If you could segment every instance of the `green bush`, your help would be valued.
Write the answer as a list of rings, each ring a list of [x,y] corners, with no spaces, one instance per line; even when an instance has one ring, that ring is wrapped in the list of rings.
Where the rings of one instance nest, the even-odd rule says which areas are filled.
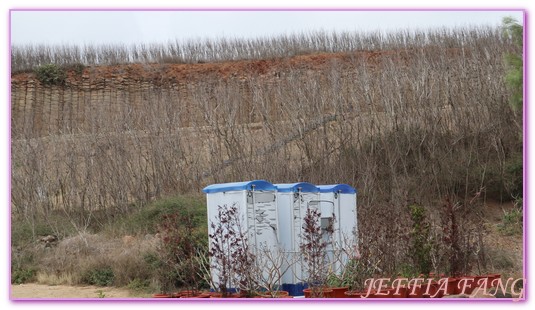
[[[412,264],[404,263],[406,264],[401,264],[399,268],[398,273],[402,278],[409,278],[409,279],[418,277],[419,276],[419,272],[416,270],[416,266],[413,266]]]
[[[16,284],[20,284],[34,281],[36,276],[37,270],[39,269],[36,263],[38,259],[36,252],[32,246],[22,246],[18,247],[11,247],[11,283]]]
[[[144,258],[145,263],[151,268],[153,269],[157,269],[161,267],[162,263],[161,259],[160,259],[156,253],[146,253],[143,258]]]
[[[35,69],[35,73],[39,81],[44,85],[58,85],[56,86],[64,85],[67,77],[65,70],[59,66],[54,64],[47,64],[39,67]]]
[[[112,224],[108,229],[116,232],[120,235],[131,234],[137,235],[150,233],[153,234],[157,232],[157,227],[165,216],[172,214],[193,214],[195,223],[200,230],[207,231],[206,207],[204,199],[192,196],[176,196],[162,199],[155,202],[129,215],[124,217],[117,222]]]
[[[366,288],[365,284],[366,280],[374,276],[374,269],[373,263],[369,260],[365,258],[359,258],[351,257],[347,262],[343,268],[342,273],[338,275],[332,271],[328,276],[326,282],[328,286],[333,287],[341,287],[348,286],[352,290],[363,290]]]
[[[21,284],[33,281],[35,278],[36,274],[36,270],[32,268],[27,268],[29,269],[17,269],[12,271],[11,278],[11,283],[14,284]]]
[[[131,281],[130,281],[128,285],[127,284],[128,289],[138,292],[142,291],[146,291],[149,287],[150,285],[150,281],[146,279],[144,280],[138,279],[140,278],[136,278]]]
[[[521,111],[523,106],[523,61],[522,57],[523,39],[523,26],[511,17],[504,17],[502,21],[502,29],[505,35],[511,38],[512,42],[516,48],[516,52],[507,54],[506,57],[506,62],[508,69],[505,80],[511,92],[510,104],[514,110]]]
[[[511,196],[516,197],[523,197],[523,153],[515,153],[506,163],[506,172],[505,176],[507,189]]]
[[[32,225],[26,221],[14,219],[11,226],[11,244],[14,246],[24,246],[31,243],[35,242],[37,237],[40,236],[50,235],[55,233],[52,228],[45,223],[38,222]]]
[[[197,257],[198,253],[206,250],[206,242],[207,236],[205,230],[199,230],[199,224],[194,213],[181,210],[175,213],[164,216],[159,224],[158,229],[162,243],[160,257],[163,261],[164,273],[164,277],[160,278],[162,283],[169,279],[172,283],[182,286],[194,291],[200,289],[203,281],[198,271],[203,269]],[[168,278],[170,271],[174,271],[173,278]]]
[[[424,207],[415,204],[409,206],[412,221],[411,240],[411,244],[409,250],[410,255],[413,259],[414,265],[418,270],[418,272],[428,276],[432,268],[431,255],[432,245],[430,237],[430,225],[426,216]]]
[[[523,213],[521,208],[516,207],[511,210],[504,212],[504,216],[501,223],[499,225],[499,230],[502,234],[507,235],[517,235],[523,233]]]
[[[109,267],[104,267],[102,268],[98,268],[87,271],[82,280],[83,282],[91,285],[102,286],[110,286],[114,283],[115,276],[112,269]]]
[[[67,236],[75,235],[77,232],[63,212],[58,212],[54,211],[49,214],[47,219],[38,215],[32,222],[25,218],[12,216],[11,229],[11,245],[17,247],[25,247],[29,244],[37,242],[40,236],[52,235],[56,235],[61,239]]]
[[[133,214],[114,224],[112,229],[122,234],[129,234],[158,233],[162,242],[162,249],[158,252],[144,252],[143,259],[147,270],[159,286],[160,291],[167,292],[177,288],[184,287],[191,289],[198,289],[206,285],[198,276],[197,262],[193,257],[197,252],[207,248],[208,237],[207,232],[206,208],[203,200],[195,197],[178,196],[167,198],[157,201]],[[139,286],[145,287],[154,283],[145,283],[140,280],[129,283],[134,288]]]

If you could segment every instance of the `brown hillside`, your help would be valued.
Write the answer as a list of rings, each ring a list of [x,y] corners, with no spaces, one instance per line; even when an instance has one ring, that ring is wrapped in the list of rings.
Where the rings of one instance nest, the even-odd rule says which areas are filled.
[[[477,193],[482,203],[493,200],[506,201],[518,196],[522,186],[522,143],[518,138],[521,134],[522,115],[512,110],[509,104],[509,90],[504,81],[507,68],[503,60],[512,47],[501,36],[490,33],[462,33],[444,39],[441,48],[420,42],[420,47],[330,54],[321,53],[282,58],[187,64],[138,64],[85,67],[82,71],[70,70],[64,86],[43,86],[31,72],[12,75],[12,197],[14,217],[22,219],[47,218],[58,209],[61,214],[73,214],[73,224],[84,227],[96,212],[99,216],[98,223],[105,223],[163,196],[199,192],[206,184],[265,178],[273,183],[304,181],[319,184],[347,183],[358,189],[360,233],[371,257],[381,257],[381,270],[393,273],[409,260],[407,232],[411,229],[406,207],[413,203],[422,204],[436,216],[445,196],[453,197],[463,205]],[[480,224],[477,219],[468,226],[475,231]]]
[[[245,60],[211,63],[183,64],[130,64],[110,66],[93,66],[85,69],[83,75],[79,76],[72,71],[68,72],[67,86],[79,85],[87,79],[96,84],[115,79],[119,82],[128,79],[136,81],[151,81],[158,85],[182,83],[214,76],[224,79],[230,79],[234,78],[241,79],[259,77],[270,79],[274,77],[279,77],[279,73],[294,70],[323,70],[335,63],[341,65],[352,67],[356,60],[364,62],[371,67],[377,67],[383,62],[393,62],[399,65],[407,65],[423,52],[415,49],[405,49],[403,50],[381,51],[357,51],[350,53],[322,53],[296,56],[289,58],[281,58],[262,60]],[[17,73],[12,76],[12,85],[17,86],[36,79],[33,73]],[[444,51],[449,57],[460,56],[461,50],[457,48],[451,48]],[[424,52],[429,53],[437,52],[438,48],[426,48]],[[464,49],[464,53],[470,52]]]
[[[13,137],[34,137],[70,133],[118,132],[122,130],[110,125],[123,117],[125,113],[137,116],[128,126],[140,130],[146,130],[149,124],[143,118],[150,106],[165,101],[180,105],[173,107],[180,115],[175,125],[179,127],[198,127],[208,125],[201,105],[212,105],[222,88],[229,90],[224,96],[235,96],[234,101],[241,106],[236,121],[243,124],[260,122],[264,118],[252,97],[270,93],[262,105],[273,119],[284,120],[284,116],[279,105],[288,105],[273,97],[275,93],[292,91],[286,86],[298,83],[314,89],[310,96],[322,88],[337,80],[338,88],[329,90],[349,99],[366,111],[372,106],[363,103],[371,99],[365,95],[374,91],[368,87],[357,93],[353,83],[361,79],[376,79],[383,71],[394,66],[399,69],[406,68],[418,75],[417,69],[421,64],[422,57],[447,57],[448,61],[458,61],[470,54],[468,50],[427,48],[423,49],[410,49],[372,52],[360,51],[349,53],[303,55],[290,58],[233,61],[218,63],[178,64],[136,64],[86,67],[81,74],[69,70],[65,86],[42,86],[33,73],[20,73],[12,76],[12,99]],[[384,111],[387,107],[377,101],[373,106],[376,111]],[[323,114],[332,112],[328,105],[318,112]],[[198,103],[199,96],[205,97],[209,102]],[[371,85],[378,93],[382,84]],[[398,85],[405,89],[409,90],[406,85]],[[449,105],[444,101],[440,106]],[[347,96],[358,96],[351,99]]]

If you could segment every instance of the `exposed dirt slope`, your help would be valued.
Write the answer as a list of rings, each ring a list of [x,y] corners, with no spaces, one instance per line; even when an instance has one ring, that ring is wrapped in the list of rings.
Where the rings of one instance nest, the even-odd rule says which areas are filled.
[[[83,78],[91,76],[91,82],[95,84],[110,78],[124,78],[157,82],[162,83],[197,80],[210,76],[216,76],[223,78],[270,77],[277,77],[280,72],[291,70],[319,70],[335,63],[347,65],[355,61],[363,61],[371,65],[377,65],[386,60],[402,63],[417,57],[416,51],[408,49],[407,50],[385,51],[358,51],[351,53],[322,53],[296,56],[289,58],[282,58],[258,60],[244,60],[208,63],[186,64],[128,64],[109,66],[95,66],[87,67],[80,76],[73,71],[69,72],[67,84],[76,84]],[[35,79],[35,75],[31,73],[17,73],[12,76],[12,82],[15,86],[19,83]],[[452,49],[447,53],[458,54],[457,49]]]

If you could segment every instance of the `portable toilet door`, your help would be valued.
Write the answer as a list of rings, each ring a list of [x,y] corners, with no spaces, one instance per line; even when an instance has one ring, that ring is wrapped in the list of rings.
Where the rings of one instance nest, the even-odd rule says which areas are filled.
[[[342,272],[342,268],[349,260],[349,253],[353,253],[356,248],[358,240],[357,202],[356,197],[357,191],[352,187],[346,184],[334,184],[332,185],[321,185],[317,186],[320,191],[320,201],[322,212],[332,212],[334,216],[332,239],[328,248],[332,271],[338,273]]]
[[[206,187],[202,190],[207,196],[207,208],[208,230],[209,235],[213,234],[214,230],[210,224],[217,221],[218,207],[224,205],[231,206],[236,204],[241,227],[246,227],[249,247],[254,252],[255,256],[261,255],[262,248],[278,248],[279,230],[276,195],[276,187],[272,184],[263,180],[254,180],[256,181],[215,184]],[[218,271],[211,268],[211,273],[214,283],[218,283],[219,278]],[[231,285],[237,285],[232,282]]]
[[[293,263],[290,267],[286,266],[284,269],[288,268],[283,276],[283,290],[289,291],[291,296],[303,295],[304,281],[307,275],[303,267],[303,260],[300,254],[300,249],[303,221],[309,206],[312,207],[317,206],[319,199],[319,190],[315,185],[305,182],[300,183],[276,184],[279,220],[280,228],[280,242],[282,249],[286,256],[286,260]]]

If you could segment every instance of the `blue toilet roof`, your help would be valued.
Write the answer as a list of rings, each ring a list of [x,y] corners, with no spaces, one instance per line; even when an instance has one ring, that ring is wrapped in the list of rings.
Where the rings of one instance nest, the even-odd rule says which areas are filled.
[[[275,184],[276,188],[277,188],[278,192],[296,192],[300,190],[302,192],[310,192],[315,193],[319,192],[319,188],[314,185],[310,183],[306,182],[301,182],[297,183],[291,183]]]
[[[206,187],[203,190],[204,193],[212,193],[232,191],[248,190],[252,190],[254,187],[254,190],[273,191],[277,190],[275,186],[269,182],[262,180],[253,180],[255,181],[237,182],[229,183],[213,184]]]
[[[333,184],[329,185],[319,185],[317,186],[319,189],[321,193],[326,193],[330,192],[341,193],[355,194],[357,192],[356,189],[346,184]]]

